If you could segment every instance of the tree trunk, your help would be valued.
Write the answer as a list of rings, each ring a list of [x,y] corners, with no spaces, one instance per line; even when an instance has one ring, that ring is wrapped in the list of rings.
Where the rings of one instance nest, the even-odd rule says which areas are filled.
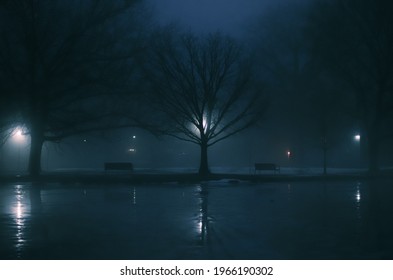
[[[31,144],[29,160],[29,172],[30,176],[34,177],[38,177],[40,175],[41,171],[41,156],[43,144],[43,137],[41,133],[32,131],[31,136]]]
[[[208,165],[208,147],[207,143],[203,142],[202,142],[200,146],[201,150],[200,166],[199,170],[199,174],[201,177],[205,177],[209,175],[210,173]]]

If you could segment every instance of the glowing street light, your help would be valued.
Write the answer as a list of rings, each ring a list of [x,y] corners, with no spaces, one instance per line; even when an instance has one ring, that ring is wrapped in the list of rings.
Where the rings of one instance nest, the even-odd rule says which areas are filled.
[[[288,160],[291,156],[291,150],[290,152],[288,149],[287,154]]]
[[[19,143],[24,142],[25,138],[24,133],[23,135],[23,130],[21,128],[17,127],[18,128],[15,128],[12,134],[12,138],[15,142]]]
[[[358,162],[358,166],[359,168],[362,164],[363,159],[362,156],[362,148],[361,135],[358,133],[356,133],[353,137],[356,160]]]

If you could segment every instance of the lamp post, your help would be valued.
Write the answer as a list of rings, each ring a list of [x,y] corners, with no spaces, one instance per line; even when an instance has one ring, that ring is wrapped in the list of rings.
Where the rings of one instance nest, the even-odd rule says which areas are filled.
[[[135,159],[134,156],[137,150],[136,149],[136,135],[133,135],[131,139],[131,146],[128,150],[128,151],[131,155],[131,158],[134,159]]]
[[[354,135],[353,138],[354,141],[359,147],[356,148],[360,150],[357,151],[358,156],[356,157],[360,160],[358,160],[359,164],[361,161],[361,147],[360,149],[361,141],[361,135],[358,133]]]

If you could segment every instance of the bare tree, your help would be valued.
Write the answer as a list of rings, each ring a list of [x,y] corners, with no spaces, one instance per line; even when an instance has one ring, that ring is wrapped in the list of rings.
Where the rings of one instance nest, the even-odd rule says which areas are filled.
[[[31,137],[31,143],[29,163],[29,171],[31,175],[39,175],[41,168],[41,152],[44,141],[58,141],[71,135],[114,126],[114,118],[118,127],[129,125],[129,119],[114,114],[122,103],[115,98],[116,93],[122,92],[130,83],[130,78],[134,63],[134,57],[141,47],[137,44],[139,32],[138,30],[136,7],[138,0],[119,0],[115,1],[97,0],[78,1],[20,0],[1,1],[0,9],[0,90],[10,110],[2,117],[0,125],[4,129],[20,124]]]
[[[311,37],[314,43],[314,53],[318,54],[319,62],[336,81],[345,83],[347,91],[353,93],[356,101],[357,111],[357,117],[362,126],[368,150],[368,165],[370,173],[376,173],[379,168],[379,162],[380,146],[385,135],[382,128],[388,124],[393,114],[393,33],[392,29],[393,23],[393,4],[389,1],[357,0],[338,0],[334,1],[320,1],[311,13],[309,27]]]
[[[166,134],[199,145],[201,153],[199,174],[205,176],[210,173],[208,165],[208,147],[213,145],[255,124],[260,118],[267,104],[261,102],[263,94],[253,82],[252,68],[248,61],[242,58],[241,50],[234,40],[217,34],[199,38],[190,34],[175,36],[170,32],[164,32],[159,35],[156,34],[151,53],[149,54],[150,62],[147,68],[147,78],[151,83],[152,99],[159,111],[163,113],[164,121],[161,125],[162,131]]]

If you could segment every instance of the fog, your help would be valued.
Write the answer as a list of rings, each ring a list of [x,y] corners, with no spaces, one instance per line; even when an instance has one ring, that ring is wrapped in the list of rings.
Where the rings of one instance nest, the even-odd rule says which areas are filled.
[[[306,27],[310,9],[318,1],[291,1],[229,0],[202,1],[149,0],[144,1],[149,29],[159,29],[171,24],[183,32],[190,32],[198,36],[217,32],[237,38],[243,57],[253,62],[252,77],[258,84],[260,95],[266,98],[266,108],[261,119],[253,125],[209,147],[208,162],[210,167],[241,168],[252,168],[255,162],[271,162],[285,167],[308,168],[321,168],[325,164],[329,168],[366,168],[370,161],[377,161],[379,166],[387,167],[393,164],[393,150],[390,144],[391,135],[386,137],[384,131],[391,131],[392,117],[391,109],[371,120],[366,119],[374,114],[362,109],[363,101],[357,98],[356,87],[351,88],[340,71],[329,65],[329,54],[334,59],[341,60],[318,45],[325,37],[318,41],[313,28],[323,25],[323,21]],[[64,130],[61,134],[51,131],[58,123],[48,125],[49,132],[42,143],[41,165],[43,171],[82,169],[102,169],[105,162],[132,162],[137,169],[182,168],[197,169],[202,154],[198,145],[169,136],[152,130],[148,120],[162,121],[154,108],[150,112],[145,111],[135,123],[127,125],[122,118],[109,125],[111,120],[105,119],[101,128],[90,129],[76,117],[72,132]],[[32,148],[30,136],[34,122],[26,119],[24,113],[32,110],[23,109],[2,117],[2,134],[20,127],[24,130],[22,141],[12,134],[1,147],[0,169],[5,172],[27,172]],[[74,76],[62,76],[47,83],[42,81],[41,66],[37,66],[37,87],[51,87],[55,82],[54,91],[75,85]],[[58,118],[64,122],[64,114],[81,109],[92,108],[106,102],[107,97],[92,99],[87,103],[68,108],[57,115],[50,111],[45,119]],[[88,67],[103,67],[103,77],[107,77],[109,72],[115,76],[115,69],[124,74],[124,69],[134,62],[134,58],[120,66],[96,64]],[[364,79],[366,73],[355,73],[363,90],[375,88],[373,79]],[[24,91],[6,82],[9,73],[5,68],[0,70],[4,84],[3,92]],[[386,89],[386,102],[391,102],[391,72],[387,71],[387,82],[380,86]],[[123,18],[108,27],[110,35],[118,34],[111,29],[123,29],[127,22]],[[23,68],[22,63],[16,59],[11,62],[4,58],[8,50],[6,46],[1,45],[3,66],[12,62]],[[103,87],[110,87],[115,93],[121,77],[108,79]],[[148,32],[134,27],[132,39],[145,36]],[[86,76],[101,82],[101,76],[91,70]],[[139,81],[130,88],[141,93],[145,90]],[[13,105],[13,97],[5,97],[1,105],[7,107],[8,102]],[[114,48],[117,53],[124,51],[120,40]],[[327,53],[314,58],[311,49]],[[372,121],[378,122],[378,133],[369,126]],[[357,62],[355,57],[346,67],[355,67]],[[376,149],[371,143],[375,134],[378,144]],[[129,112],[140,106],[132,101]],[[89,86],[87,92],[96,92],[98,87]],[[11,125],[3,125],[13,118],[18,120]],[[76,95],[86,92],[86,88],[79,88]],[[373,103],[378,98],[370,97],[368,104]],[[318,82],[314,83],[315,73],[319,73]],[[57,51],[50,49],[48,57]],[[337,45],[337,49],[342,50],[346,47]],[[379,155],[379,159],[373,159],[375,154]],[[117,102],[111,109],[117,108]],[[104,32],[100,31],[90,37]]]

